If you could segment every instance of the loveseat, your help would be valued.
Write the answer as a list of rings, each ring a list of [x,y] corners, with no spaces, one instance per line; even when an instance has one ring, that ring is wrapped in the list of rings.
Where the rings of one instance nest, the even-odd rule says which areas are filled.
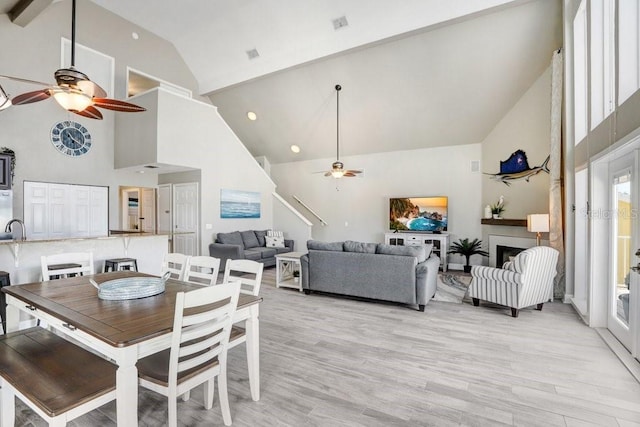
[[[209,252],[210,256],[220,259],[220,269],[224,271],[227,259],[247,259],[257,261],[263,263],[265,267],[272,266],[276,263],[275,256],[281,253],[292,252],[294,247],[294,240],[283,239],[283,247],[267,247],[267,230],[248,230],[246,231],[236,231],[228,233],[218,233],[214,243],[209,244]]]
[[[306,294],[316,291],[415,305],[422,311],[435,294],[437,285],[437,277],[440,261],[437,255],[431,253],[431,249],[420,246],[394,246],[383,244],[354,242],[350,241],[329,243],[310,240],[307,242],[308,254],[301,257],[302,287]]]

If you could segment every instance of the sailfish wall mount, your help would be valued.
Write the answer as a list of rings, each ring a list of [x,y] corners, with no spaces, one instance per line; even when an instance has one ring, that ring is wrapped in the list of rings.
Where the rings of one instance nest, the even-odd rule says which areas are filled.
[[[546,160],[539,166],[531,168],[529,166],[527,156],[523,150],[519,149],[510,155],[508,159],[504,161],[500,161],[500,172],[495,174],[485,173],[485,175],[489,175],[490,179],[503,183],[508,186],[511,185],[512,181],[524,180],[528,182],[531,177],[543,172],[549,173],[548,163],[551,156],[547,156]]]

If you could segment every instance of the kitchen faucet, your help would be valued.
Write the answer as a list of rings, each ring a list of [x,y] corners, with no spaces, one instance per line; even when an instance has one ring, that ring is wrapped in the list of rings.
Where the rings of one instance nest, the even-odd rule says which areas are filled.
[[[5,232],[10,233],[12,233],[12,224],[16,222],[20,224],[22,233],[21,236],[21,240],[26,240],[26,229],[24,224],[22,220],[18,219],[11,219],[7,224],[5,228]]]

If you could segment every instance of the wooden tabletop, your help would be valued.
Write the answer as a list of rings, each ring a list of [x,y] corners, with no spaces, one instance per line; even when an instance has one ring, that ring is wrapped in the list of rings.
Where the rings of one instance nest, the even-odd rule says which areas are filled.
[[[176,294],[200,288],[201,286],[170,279],[166,283],[164,293],[150,297],[132,300],[116,301],[102,300],[97,297],[97,289],[90,284],[89,279],[93,278],[98,284],[109,280],[128,277],[156,277],[147,274],[130,271],[119,271],[86,276],[82,276],[49,281],[3,287],[2,291],[59,319],[115,347],[125,347],[172,331]],[[238,310],[262,302],[261,297],[239,294]]]

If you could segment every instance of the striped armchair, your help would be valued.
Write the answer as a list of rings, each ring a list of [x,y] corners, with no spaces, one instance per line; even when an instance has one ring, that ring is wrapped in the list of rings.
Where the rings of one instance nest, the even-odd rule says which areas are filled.
[[[518,317],[519,309],[538,304],[536,309],[541,310],[544,302],[551,299],[553,295],[553,281],[556,274],[556,266],[559,254],[557,250],[544,246],[537,246],[526,250],[520,253],[510,262],[505,263],[502,269],[483,266],[473,266],[471,270],[472,280],[469,289],[469,295],[472,299],[474,306],[479,306],[479,300],[487,301],[506,306],[511,308],[512,317]]]

